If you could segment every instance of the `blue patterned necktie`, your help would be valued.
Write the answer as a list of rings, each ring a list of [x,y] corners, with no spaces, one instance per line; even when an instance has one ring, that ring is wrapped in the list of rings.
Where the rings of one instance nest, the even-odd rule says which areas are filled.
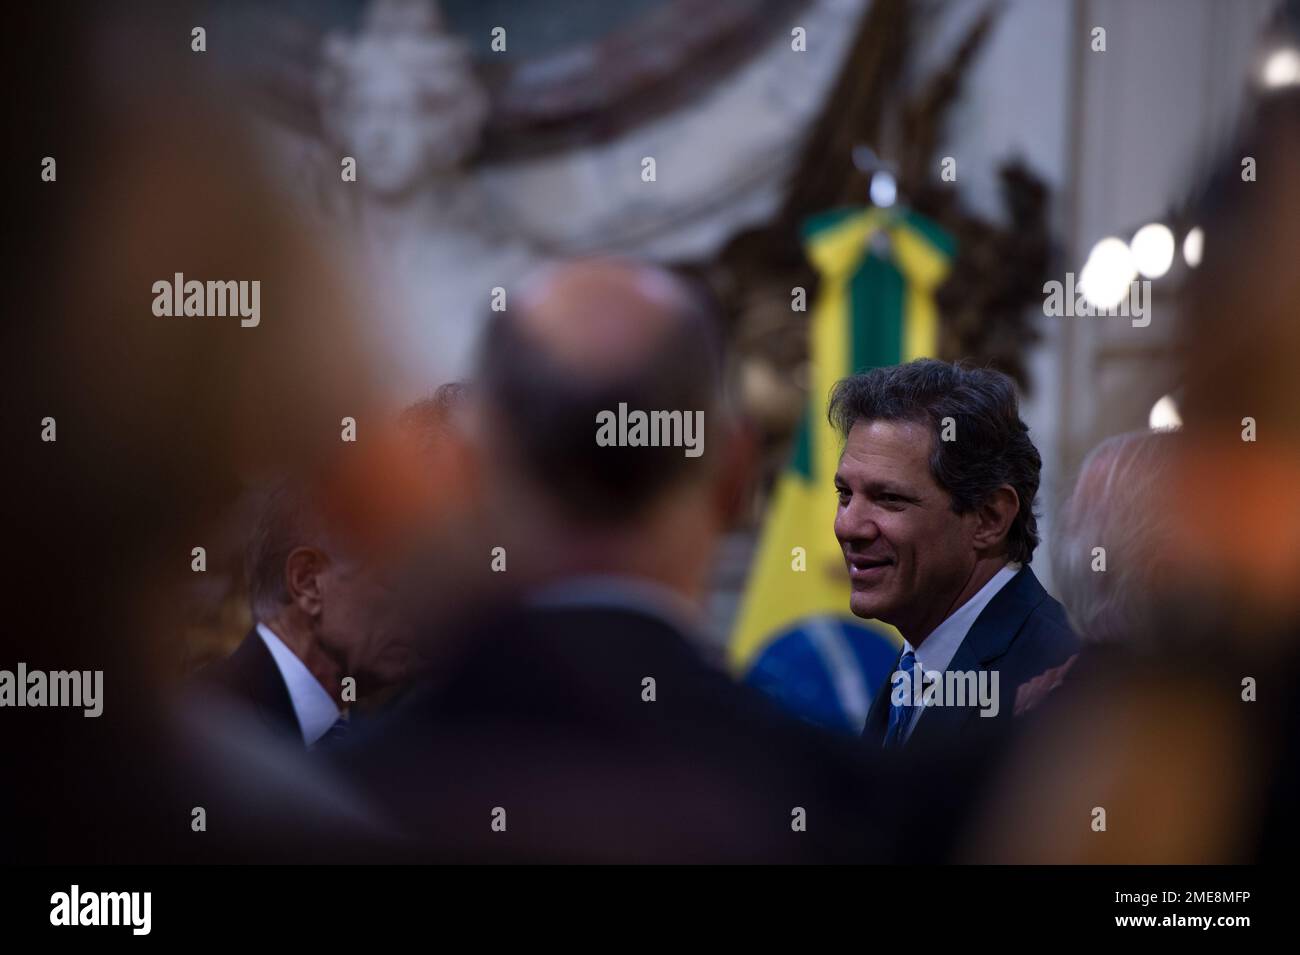
[[[913,715],[912,697],[913,685],[916,675],[916,660],[914,652],[908,651],[901,656],[896,673],[905,673],[908,678],[905,702],[901,705],[893,703],[893,683],[890,688],[891,700],[887,729],[883,746],[887,749],[901,747],[905,740],[905,734]]]
[[[345,714],[339,717],[314,745],[313,748],[327,748],[337,744],[348,736],[353,728],[349,716]]]

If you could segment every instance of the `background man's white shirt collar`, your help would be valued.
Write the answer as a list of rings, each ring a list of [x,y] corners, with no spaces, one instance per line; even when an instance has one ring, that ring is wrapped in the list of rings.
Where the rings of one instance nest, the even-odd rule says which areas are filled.
[[[946,671],[956,653],[975,621],[993,598],[1022,568],[1022,564],[1011,562],[996,572],[982,588],[937,626],[922,643],[918,650],[904,639],[903,652],[914,652],[920,672],[915,675],[918,680],[925,671]],[[912,712],[910,724],[904,732],[904,740],[910,737],[925,708],[917,705]]]
[[[305,744],[310,746],[322,737],[340,716],[340,709],[329,694],[292,650],[266,625],[259,622],[256,626],[257,632],[267,646],[287,687]]]

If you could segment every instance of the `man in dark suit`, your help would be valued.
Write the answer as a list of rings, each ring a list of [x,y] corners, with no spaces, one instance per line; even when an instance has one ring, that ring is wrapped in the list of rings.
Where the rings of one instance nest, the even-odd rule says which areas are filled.
[[[325,483],[286,481],[270,492],[249,547],[246,568],[255,626],[230,657],[201,671],[195,680],[202,689],[240,705],[263,729],[307,747],[347,733],[350,707],[362,696],[372,700],[399,684],[409,673],[412,658],[410,637],[377,552],[349,536],[340,522],[330,518]]]
[[[896,626],[905,640],[893,673],[875,697],[865,725],[864,739],[887,748],[951,742],[955,737],[1008,722],[1013,716],[1015,691],[1023,682],[1063,662],[1079,648],[1062,606],[1043,589],[1027,565],[1039,541],[1033,507],[1042,462],[1020,418],[1013,383],[1002,373],[926,359],[846,378],[833,389],[828,416],[846,440],[835,479],[839,500],[834,527],[850,573],[852,613]]]
[[[736,507],[747,458],[723,396],[719,332],[713,316],[681,281],[658,269],[599,259],[555,267],[534,279],[488,327],[477,390],[485,488],[499,512],[495,533],[514,599],[460,639],[461,653],[442,662],[425,687],[340,761],[408,835],[416,858],[466,860],[664,861],[870,860],[935,858],[947,833],[939,819],[921,835],[908,831],[902,786],[853,740],[845,741],[795,720],[709,663],[698,612],[718,534]],[[635,410],[677,414],[682,428],[637,436],[633,424],[612,443],[597,436],[606,412],[630,416]],[[704,429],[688,433],[684,417],[698,412]]]

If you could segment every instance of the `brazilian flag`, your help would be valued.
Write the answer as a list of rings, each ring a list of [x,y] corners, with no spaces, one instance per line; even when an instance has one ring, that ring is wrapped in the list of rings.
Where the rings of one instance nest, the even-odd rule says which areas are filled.
[[[832,385],[848,374],[934,355],[937,342],[937,312],[933,294],[947,275],[955,247],[952,238],[929,219],[903,208],[839,209],[812,217],[801,230],[806,254],[820,275],[820,290],[811,316],[811,388],[790,461],[776,484],[728,650],[734,672],[811,721],[856,734],[861,728],[872,696],[887,677],[902,639],[892,627],[850,615],[848,575],[833,530],[836,501],[833,479],[842,443],[825,418]]]

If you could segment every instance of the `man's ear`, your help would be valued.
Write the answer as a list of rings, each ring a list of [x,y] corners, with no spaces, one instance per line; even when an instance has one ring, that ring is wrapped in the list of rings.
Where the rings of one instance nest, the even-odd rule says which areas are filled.
[[[1000,546],[1006,538],[1012,524],[1019,512],[1020,504],[1018,495],[1013,487],[1004,484],[992,492],[981,506],[975,510],[976,521],[973,542],[979,550],[993,550]]]
[[[305,546],[296,548],[287,556],[285,566],[285,586],[291,603],[310,616],[317,616],[321,611],[323,598],[322,575],[328,564],[328,560],[321,551],[313,547]]]

